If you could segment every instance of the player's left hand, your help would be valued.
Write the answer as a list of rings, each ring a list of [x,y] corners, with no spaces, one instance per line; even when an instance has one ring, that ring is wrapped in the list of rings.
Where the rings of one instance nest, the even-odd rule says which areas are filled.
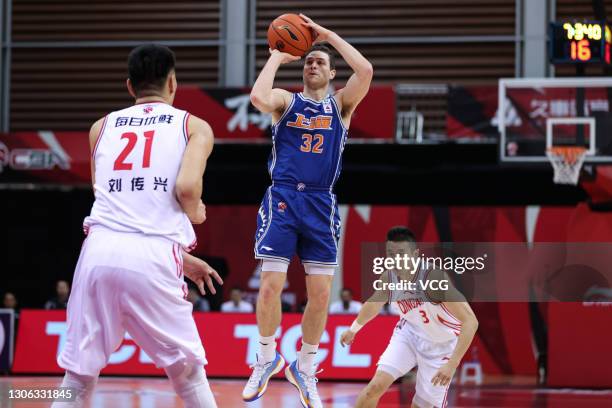
[[[349,345],[351,345],[354,341],[356,333],[355,333],[350,330],[345,330],[341,335],[341,337],[340,342],[343,347]]]
[[[212,281],[213,277],[219,285],[223,285],[223,281],[217,272],[204,261],[183,251],[183,271],[185,276],[195,283],[202,295],[206,294],[204,285],[205,283],[211,293],[217,294]]]
[[[328,40],[330,36],[333,32],[323,27],[318,24],[314,23],[314,21],[305,15],[301,13],[298,15],[304,20],[303,25],[308,27],[312,30],[313,34],[313,43],[323,42]]]
[[[455,372],[457,367],[453,363],[448,362],[438,370],[430,382],[435,386],[439,385],[442,386],[447,386],[450,382]]]

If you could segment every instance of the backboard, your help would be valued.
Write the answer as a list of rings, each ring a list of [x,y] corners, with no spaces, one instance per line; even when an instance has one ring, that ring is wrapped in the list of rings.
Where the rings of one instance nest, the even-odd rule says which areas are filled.
[[[537,78],[499,79],[497,123],[500,134],[500,161],[510,163],[528,163],[547,162],[547,149],[556,146],[579,146],[587,149],[585,163],[612,163],[612,113],[610,109],[612,98],[612,78]]]

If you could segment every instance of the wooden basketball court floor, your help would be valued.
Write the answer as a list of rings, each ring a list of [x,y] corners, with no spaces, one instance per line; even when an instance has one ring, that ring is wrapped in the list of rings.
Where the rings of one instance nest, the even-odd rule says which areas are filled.
[[[503,407],[556,408],[595,408],[612,407],[612,390],[586,390],[539,388],[533,386],[533,379],[525,378],[516,378],[508,379],[500,378],[480,387],[454,384],[449,395],[449,407],[461,408],[466,407],[480,407],[484,408]],[[160,378],[132,377],[101,377],[91,404],[91,408],[160,408],[183,407],[166,379]],[[244,381],[211,379],[211,383],[219,408],[243,407],[248,408],[301,408],[295,389],[287,382],[281,379],[272,381],[266,394],[259,400],[248,404],[243,402],[240,397]],[[0,377],[0,408],[39,408],[51,406],[49,402],[11,401],[7,399],[8,389],[31,389],[57,387],[61,381],[60,377],[10,377]],[[321,381],[318,388],[326,408],[352,408],[360,390],[364,387],[366,383],[354,383]],[[414,391],[414,384],[408,383],[394,385],[381,400],[379,408],[409,407]]]

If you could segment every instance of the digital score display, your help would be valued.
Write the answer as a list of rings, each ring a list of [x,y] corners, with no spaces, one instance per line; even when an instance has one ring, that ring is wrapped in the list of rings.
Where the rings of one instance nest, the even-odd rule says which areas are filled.
[[[592,63],[611,64],[610,48],[612,41],[612,34],[609,27],[602,22],[594,21],[579,22],[573,21],[561,21],[552,23],[550,36],[551,44],[551,50],[550,57],[551,63],[557,64],[570,63]]]

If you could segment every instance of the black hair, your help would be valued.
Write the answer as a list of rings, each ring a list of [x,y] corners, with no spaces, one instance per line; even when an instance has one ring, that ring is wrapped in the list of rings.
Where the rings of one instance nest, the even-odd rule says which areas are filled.
[[[341,293],[347,291],[352,295],[353,295],[353,293],[352,289],[351,289],[347,287],[343,287],[341,290]]]
[[[387,233],[387,241],[398,242],[407,242],[416,243],[416,238],[412,231],[407,228],[403,226],[395,226],[390,229]]]
[[[148,44],[135,47],[128,56],[128,76],[136,95],[140,97],[154,95],[162,90],[169,73],[174,69],[176,61],[174,52],[167,47],[155,44]]]
[[[335,57],[333,52],[331,48],[324,44],[320,43],[315,43],[305,54],[306,56],[312,52],[316,51],[320,51],[326,53],[329,57],[330,69],[334,70],[335,68]]]

